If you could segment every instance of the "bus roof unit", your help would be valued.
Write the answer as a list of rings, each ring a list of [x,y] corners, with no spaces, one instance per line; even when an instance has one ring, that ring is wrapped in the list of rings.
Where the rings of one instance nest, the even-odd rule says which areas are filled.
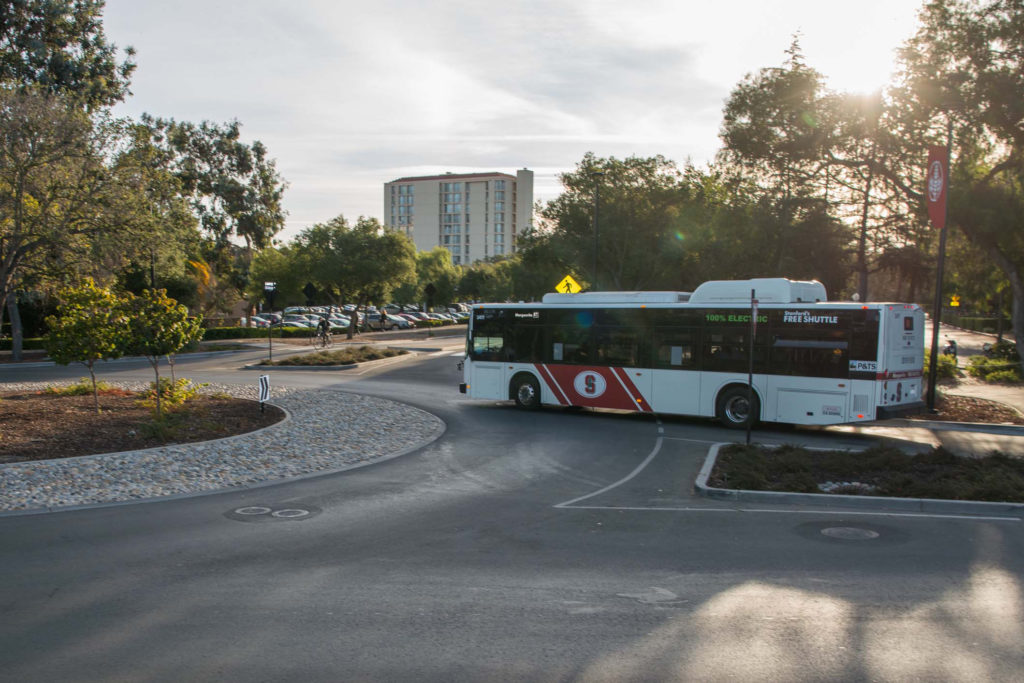
[[[635,304],[680,303],[688,301],[692,295],[688,292],[656,291],[613,291],[609,292],[589,292],[572,294],[554,293],[544,294],[542,302],[546,304],[576,304],[583,305],[606,304]]]
[[[757,278],[746,280],[729,280],[709,281],[698,286],[689,299],[690,303],[712,304],[721,303],[742,303],[751,301],[751,289],[760,303],[809,303],[827,301],[827,295],[824,285],[818,281],[795,281],[784,278]]]

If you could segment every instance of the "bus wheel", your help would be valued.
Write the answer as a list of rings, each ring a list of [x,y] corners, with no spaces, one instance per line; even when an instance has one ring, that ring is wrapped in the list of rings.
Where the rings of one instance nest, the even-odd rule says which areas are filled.
[[[716,415],[720,422],[728,428],[746,428],[749,420],[755,425],[759,411],[759,403],[756,392],[753,397],[753,403],[751,407],[747,387],[732,386],[728,388],[720,394],[717,404]]]
[[[540,407],[540,388],[536,379],[530,375],[520,375],[513,379],[513,397],[517,406],[524,409],[534,410]]]

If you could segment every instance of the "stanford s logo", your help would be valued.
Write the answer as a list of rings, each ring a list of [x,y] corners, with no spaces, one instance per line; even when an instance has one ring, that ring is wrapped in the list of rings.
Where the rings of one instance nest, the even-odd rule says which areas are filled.
[[[585,398],[597,398],[606,392],[607,384],[603,376],[593,371],[583,371],[576,375],[573,383],[576,393]]]

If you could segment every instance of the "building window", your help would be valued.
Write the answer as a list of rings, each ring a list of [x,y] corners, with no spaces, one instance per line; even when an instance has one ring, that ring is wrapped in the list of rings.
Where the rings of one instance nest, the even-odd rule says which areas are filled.
[[[500,201],[496,201],[494,204],[494,208],[495,212],[503,212],[504,210],[504,202]]]
[[[502,189],[502,191],[496,191],[495,194],[495,200],[499,200],[503,201],[505,198],[505,193]]]
[[[506,186],[506,184],[505,180],[496,180],[495,183],[495,189],[498,190],[504,190]]]
[[[503,233],[504,229],[504,227],[503,223],[495,223],[494,228],[494,232],[497,233]]]

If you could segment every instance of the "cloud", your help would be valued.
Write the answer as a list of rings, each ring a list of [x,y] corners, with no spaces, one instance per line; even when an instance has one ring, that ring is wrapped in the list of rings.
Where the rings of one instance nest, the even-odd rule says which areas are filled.
[[[133,116],[143,112],[186,120],[241,121],[244,138],[264,141],[290,187],[285,196],[290,231],[301,222],[327,220],[338,213],[380,215],[382,184],[414,168],[430,172],[470,170],[509,171],[522,167],[570,170],[588,150],[601,156],[664,155],[681,163],[690,157],[699,164],[715,155],[723,101],[743,74],[780,63],[794,31],[803,29],[810,64],[828,73],[829,58],[852,72],[868,71],[879,26],[889,36],[909,33],[906,16],[917,0],[866,0],[856,15],[806,0],[769,4],[744,0],[715,6],[664,0],[611,1],[525,0],[503,4],[458,0],[435,3],[389,0],[368,3],[351,0],[249,0],[177,0],[172,5],[141,0],[107,0],[104,27],[111,41],[138,48],[134,95],[119,111]],[[538,176],[536,196],[546,196],[555,175]],[[839,47],[853,45],[861,61],[854,68]]]

